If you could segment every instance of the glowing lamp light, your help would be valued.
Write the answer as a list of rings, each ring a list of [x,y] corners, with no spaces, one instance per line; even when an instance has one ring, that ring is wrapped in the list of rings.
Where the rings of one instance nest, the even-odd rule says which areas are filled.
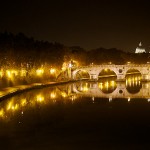
[[[12,74],[16,76],[18,75],[18,71],[14,70],[11,70],[11,74]]]
[[[51,74],[53,74],[57,71],[53,68],[51,68],[50,71]]]
[[[109,70],[106,68],[103,70],[106,72]]]
[[[14,70],[6,70],[6,74],[8,78],[12,78],[13,76],[17,76],[18,75],[18,71]]]
[[[37,75],[39,76],[43,75],[44,71],[43,69],[37,69],[36,72]]]
[[[72,68],[72,64],[70,62],[68,66],[70,68]]]
[[[127,64],[131,64],[131,62],[127,62]]]
[[[130,96],[128,99],[128,102],[130,102],[131,98],[130,100]]]
[[[62,67],[62,71],[65,71],[67,69],[64,67]]]
[[[7,77],[10,78],[12,77],[11,72],[12,71],[8,70],[6,72]]]
[[[23,68],[20,72],[20,76],[22,77],[26,76],[27,71],[24,69]]]

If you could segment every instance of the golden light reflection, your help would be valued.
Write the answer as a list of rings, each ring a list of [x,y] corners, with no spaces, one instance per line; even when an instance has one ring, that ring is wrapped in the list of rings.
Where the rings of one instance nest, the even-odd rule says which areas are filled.
[[[7,109],[8,110],[10,110],[12,107],[12,102],[11,100],[8,104]]]
[[[36,99],[37,97],[37,102],[43,102],[44,101],[44,97],[41,95],[37,95]]]
[[[108,81],[104,83],[104,87],[108,89],[109,85]]]
[[[63,98],[67,97],[67,94],[65,92],[61,92],[62,97],[65,97]]]
[[[106,90],[111,89],[115,89],[116,85],[116,82],[112,80],[111,81],[107,81],[99,83],[98,86],[102,91],[103,89]]]
[[[86,86],[83,87],[83,92],[84,92],[88,91],[88,87]]]
[[[131,98],[130,100],[130,96],[128,99],[128,102],[130,102]]]
[[[0,117],[4,117],[4,110],[2,108],[0,111]]]
[[[0,118],[4,120],[8,121],[12,115],[10,114],[13,113],[13,116],[15,112],[19,111],[19,114],[23,115],[24,113],[23,107],[28,107],[26,106],[32,107],[36,107],[37,103],[37,102],[41,104],[48,104],[46,103],[42,103],[45,102],[45,98],[44,95],[40,93],[36,95],[31,99],[30,99],[28,103],[27,100],[28,99],[21,97],[23,98],[17,99],[11,98],[7,103],[6,101],[5,106],[1,106],[0,109]],[[46,100],[47,98],[49,101],[49,96],[51,97],[53,102],[56,102],[56,99],[55,98],[57,97],[56,93],[57,95],[56,91],[53,91],[49,94],[51,95],[47,95],[47,96]]]
[[[87,83],[82,83],[80,86],[79,90],[83,92],[87,92],[89,89],[89,84]]]
[[[110,85],[113,86],[115,86],[115,81],[110,81]]]
[[[20,105],[16,104],[15,103],[14,110],[16,110],[20,107],[18,106]]]
[[[129,87],[133,86],[137,86],[141,84],[141,77],[139,76],[133,76],[135,77],[130,76],[126,78],[126,86],[130,86]]]
[[[109,70],[106,68],[103,70],[106,72]]]
[[[56,98],[56,94],[57,93],[53,92],[50,94],[50,96],[52,99]]]
[[[103,88],[103,83],[99,83],[98,86],[102,91]]]
[[[23,99],[21,99],[21,106],[25,106],[27,102],[25,98]]]

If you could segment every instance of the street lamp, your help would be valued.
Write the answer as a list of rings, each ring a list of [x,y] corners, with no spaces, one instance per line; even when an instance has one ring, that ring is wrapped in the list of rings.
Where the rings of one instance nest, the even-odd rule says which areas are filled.
[[[68,73],[70,80],[72,77],[72,73],[73,61],[71,60],[68,65]]]
[[[52,73],[53,75],[56,71],[56,69],[52,68],[50,70],[51,75]]]

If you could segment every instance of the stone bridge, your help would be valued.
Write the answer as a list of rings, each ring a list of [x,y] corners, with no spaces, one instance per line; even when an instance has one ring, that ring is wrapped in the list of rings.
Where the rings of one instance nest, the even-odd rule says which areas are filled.
[[[141,80],[148,81],[150,80],[150,64],[143,64],[137,65],[133,64],[121,65],[115,65],[111,64],[113,65],[95,65],[85,66],[79,67],[72,71],[71,76],[72,79],[75,79],[76,75],[79,71],[86,71],[89,75],[91,80],[98,80],[99,73],[103,70],[105,69],[109,69],[115,72],[116,76],[117,76],[117,80],[120,81],[124,80],[127,72],[128,70],[133,69],[137,70],[141,73],[142,77]]]

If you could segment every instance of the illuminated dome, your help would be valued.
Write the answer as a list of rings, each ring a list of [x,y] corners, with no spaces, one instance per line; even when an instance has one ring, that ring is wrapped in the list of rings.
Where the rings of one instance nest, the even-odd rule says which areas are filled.
[[[145,48],[143,47],[141,42],[140,42],[138,47],[136,49],[135,53],[146,53]]]

